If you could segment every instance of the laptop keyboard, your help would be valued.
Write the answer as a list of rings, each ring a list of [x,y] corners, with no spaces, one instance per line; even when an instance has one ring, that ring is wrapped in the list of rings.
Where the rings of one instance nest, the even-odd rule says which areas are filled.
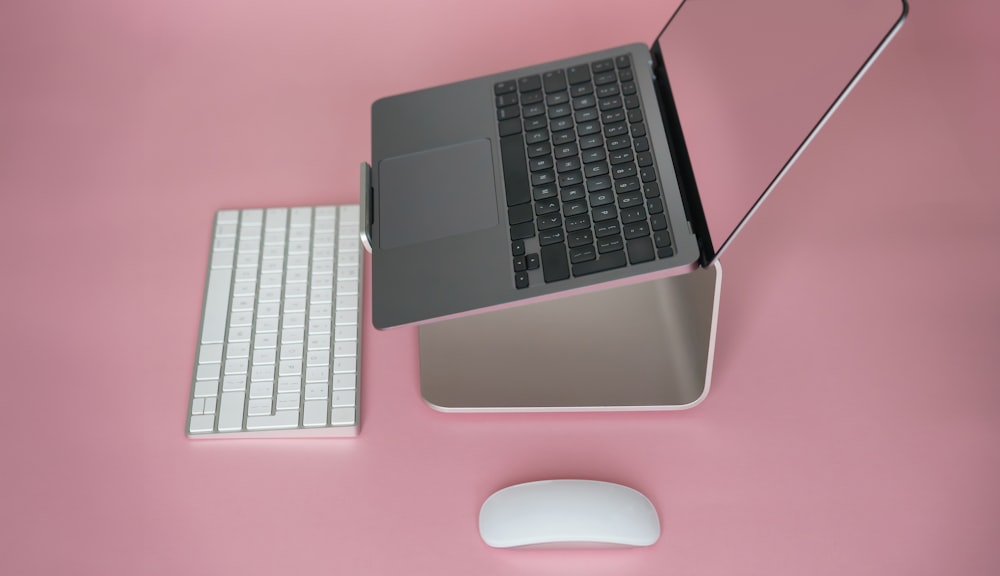
[[[629,54],[496,83],[494,88],[507,202],[515,287],[522,290],[530,285],[529,271],[541,268],[543,281],[549,283],[672,256],[674,252],[648,139],[645,121]]]

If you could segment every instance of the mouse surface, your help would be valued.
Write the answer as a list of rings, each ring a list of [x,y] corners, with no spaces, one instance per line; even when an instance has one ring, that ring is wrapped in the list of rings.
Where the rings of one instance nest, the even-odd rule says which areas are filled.
[[[588,480],[545,480],[515,485],[499,490],[487,499],[480,510],[479,527],[483,540],[492,547],[503,548],[527,546],[553,547],[650,546],[659,539],[660,527],[657,513],[651,502],[640,492],[618,484]]]

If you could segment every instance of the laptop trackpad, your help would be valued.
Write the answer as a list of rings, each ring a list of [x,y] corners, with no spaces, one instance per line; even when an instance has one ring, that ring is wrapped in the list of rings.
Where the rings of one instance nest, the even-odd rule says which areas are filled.
[[[491,144],[486,138],[384,159],[379,166],[379,244],[382,249],[390,249],[490,228],[498,224],[498,216]]]

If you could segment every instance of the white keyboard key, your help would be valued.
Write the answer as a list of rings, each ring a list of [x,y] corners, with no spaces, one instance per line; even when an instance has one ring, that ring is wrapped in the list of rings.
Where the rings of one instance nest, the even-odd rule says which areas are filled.
[[[300,395],[298,391],[290,392],[291,393],[278,394],[276,404],[276,411],[289,410],[297,410],[300,405]]]
[[[216,363],[221,362],[223,348],[222,344],[205,344],[200,347],[198,362],[201,364]]]
[[[294,298],[303,297],[303,298],[307,296],[307,289],[305,284],[290,284],[285,287],[285,298]]]
[[[215,240],[213,244],[213,251],[218,252],[232,252],[235,248],[235,238],[220,238]]]
[[[231,273],[227,270],[214,270],[209,271],[208,284],[205,297],[205,304],[202,331],[202,343],[222,343],[225,336],[227,309],[227,304],[229,300],[229,296]]]
[[[345,205],[339,207],[340,217],[343,220],[349,222],[358,221],[360,217],[360,207],[356,205]]]
[[[253,311],[254,307],[254,300],[252,297],[242,296],[240,297],[234,297],[232,301],[231,310],[234,312]]]
[[[357,356],[357,346],[356,341],[344,341],[335,343],[334,352],[334,356],[336,357]]]
[[[355,279],[353,280],[339,280],[336,284],[337,295],[357,294],[358,281]]]
[[[326,319],[309,320],[309,335],[330,334],[330,320]]]
[[[302,370],[302,362],[299,360],[290,360],[288,361],[282,361],[279,365],[279,376],[296,376],[301,374]]]
[[[312,384],[306,384],[305,389],[305,400],[325,400],[327,397],[328,385],[324,383],[314,383]]]
[[[223,392],[246,392],[247,380],[246,375],[230,375],[223,378]]]
[[[241,268],[236,270],[235,275],[235,282],[242,282],[251,281],[256,282],[258,275],[257,270],[249,268]]]
[[[232,292],[233,296],[253,296],[256,292],[256,280],[252,281],[242,281],[234,284]],[[245,274],[246,270],[241,270],[240,272]]]
[[[265,260],[270,259],[279,259],[284,257],[284,252],[283,241],[279,238],[277,242],[273,243],[269,242],[269,237],[272,235],[266,233],[265,236],[264,247],[261,254],[261,258]],[[278,236],[283,237],[283,233]]]
[[[258,293],[258,301],[262,303],[275,303],[280,302],[281,293],[280,284],[281,286],[280,275],[277,279],[277,284],[270,288],[262,288]]]
[[[230,343],[226,349],[226,358],[248,358],[249,356],[250,347],[249,343]]]
[[[266,349],[258,349],[253,352],[253,364],[255,368],[260,365],[273,365],[276,360],[276,349],[272,348]]]
[[[218,427],[220,432],[238,431],[242,429],[243,422],[244,402],[245,400],[243,392],[223,392],[219,406],[219,422]]]
[[[233,267],[234,256],[234,252],[217,252],[212,255],[211,266],[212,270],[219,269],[225,269],[228,275],[229,270]]]
[[[215,418],[214,415],[192,415],[190,421],[190,425],[189,429],[191,433],[203,433],[212,432]]]
[[[334,339],[337,341],[355,341],[357,338],[357,326],[347,325],[345,326],[337,326],[334,332]]]
[[[250,399],[247,406],[247,412],[248,416],[265,415],[269,415],[271,412],[271,398],[260,398],[258,399]]]
[[[284,229],[286,225],[286,221],[288,216],[288,208],[271,208],[266,210],[265,211],[265,225],[266,229]]]
[[[217,401],[215,396],[203,398],[204,407],[203,405],[203,414],[215,414],[216,405]]]
[[[303,283],[307,282],[308,278],[308,271],[304,269],[292,269],[286,271],[286,276],[285,280],[286,284],[299,283]]]
[[[261,276],[277,274],[283,271],[284,267],[284,262],[279,259],[268,259],[261,262]]]
[[[323,400],[315,400],[313,401],[307,400],[304,405],[305,407],[303,415],[303,425],[307,427],[312,427],[325,426],[327,422],[327,403]]]
[[[310,306],[309,315],[310,320],[317,319],[327,319],[331,318],[332,310],[332,306],[329,304],[314,304]]]
[[[255,348],[261,349],[266,348],[275,348],[277,344],[277,333],[258,333],[254,341]],[[259,324],[258,328],[260,331],[261,327]],[[260,324],[264,324],[264,320]]]
[[[220,373],[220,366],[217,364],[206,364],[202,365],[199,365],[196,372],[196,380],[218,380]]]
[[[329,381],[329,367],[325,365],[323,366],[306,368],[306,383],[320,382],[325,383]]]
[[[251,375],[251,382],[262,381],[273,381],[275,368],[274,365],[260,365],[258,366],[254,366]]]
[[[304,327],[306,318],[304,312],[286,312],[283,322],[283,328],[300,328]]]
[[[332,304],[333,298],[333,289],[329,287],[323,288],[318,288],[314,286],[310,293],[310,303],[317,303]]]
[[[203,398],[209,396],[213,397],[217,395],[219,383],[217,380],[206,380],[202,381],[196,381],[194,388],[194,396]]]
[[[216,225],[215,234],[215,238],[235,238],[237,231],[237,225],[234,223],[221,223]]]
[[[333,370],[334,374],[351,373],[356,372],[356,366],[357,364],[356,357],[340,357],[334,359]]]
[[[230,318],[230,327],[248,327],[252,325],[253,319],[252,313],[248,312],[234,312]]]
[[[308,241],[292,241],[288,243],[288,248],[287,253],[290,255],[303,254],[308,255],[310,251],[310,247]]]
[[[276,342],[277,335],[276,334],[279,324],[279,318],[260,318],[255,327],[257,335],[256,337],[255,346],[259,348],[268,347],[274,347]],[[273,333],[268,335],[270,338],[265,340],[264,333]]]
[[[309,227],[298,227],[289,231],[288,238],[290,242],[295,241],[300,241],[309,240],[311,236],[311,231]]]
[[[267,292],[267,294],[274,294],[274,300],[269,299],[269,301],[278,301],[280,298],[280,288],[282,284],[283,275],[279,272],[272,272],[270,273],[261,273],[259,281],[262,290],[260,291],[264,292],[264,288],[274,288],[275,292]]]
[[[284,343],[303,343],[304,328],[300,327],[296,327],[294,328],[283,328],[281,332],[281,341]]]
[[[224,374],[228,375],[237,374],[246,374],[248,369],[248,361],[245,359],[231,359],[226,362]]]
[[[257,312],[258,319],[263,318],[276,318],[279,316],[280,308],[280,302],[270,302],[268,303],[260,303]]]
[[[342,374],[335,374],[333,379],[332,388],[334,390],[352,390],[356,389],[356,380],[357,378],[355,374],[346,373]]]
[[[216,213],[216,223],[234,223],[238,222],[239,218],[239,210],[223,210]]]
[[[322,206],[314,208],[315,220],[334,220],[336,217],[336,207],[332,206]]]
[[[347,252],[359,253],[360,249],[360,241],[359,237],[353,236],[351,237],[342,237],[338,246],[338,251],[342,253],[349,253]]]
[[[359,260],[359,254],[356,252],[341,252],[338,258],[338,265],[344,266],[349,265],[357,265]]]
[[[302,387],[302,380],[301,376],[281,376],[278,380],[278,390],[279,394],[294,392],[299,392]]]
[[[205,398],[199,397],[192,400],[191,409],[191,415],[200,415],[204,413]],[[214,395],[212,398],[214,402]]]
[[[342,407],[354,406],[355,402],[355,395],[353,391],[335,391],[331,396],[331,406],[335,408]]]
[[[257,269],[258,265],[258,254],[240,254],[236,259],[236,266],[239,268],[253,269]]]
[[[334,251],[333,247],[323,246],[316,246],[312,254],[313,262],[326,261],[332,261],[334,257]]]
[[[303,354],[303,346],[300,344],[284,344],[281,348],[281,359],[286,360],[301,359]]]
[[[338,311],[345,310],[357,310],[358,300],[357,295],[338,295],[336,302],[336,308]]]
[[[331,277],[334,270],[334,264],[332,259],[325,261],[317,261],[313,262],[311,269],[314,278],[321,275],[330,275]]]
[[[242,211],[241,225],[245,226],[252,225],[260,225],[263,220],[263,210],[259,209],[247,209]]]
[[[338,326],[353,325],[357,323],[357,310],[348,310],[346,311],[337,311],[335,317],[335,322]]]
[[[329,365],[329,350],[325,350],[321,351],[312,351],[307,354],[306,362],[308,367],[317,367],[322,366],[324,367]]]
[[[312,287],[315,291],[322,289],[326,289],[332,296],[333,274],[322,274],[324,275],[313,276]],[[319,294],[324,294],[327,292],[323,292]]]
[[[326,232],[316,232],[313,237],[313,247],[332,247],[334,244],[334,234]]]
[[[291,313],[304,312],[306,308],[306,300],[304,297],[300,298],[291,298],[286,295],[284,306],[284,311],[287,313]]]
[[[289,429],[298,427],[298,410],[278,411],[274,416],[247,416],[247,431]]]
[[[354,265],[350,266],[338,266],[337,275],[338,278],[344,280],[350,280],[358,278],[358,266]]]
[[[331,411],[331,419],[330,423],[335,426],[340,425],[353,425],[356,423],[355,418],[355,407],[349,408],[333,408]]]
[[[270,399],[273,394],[273,388],[274,386],[273,381],[266,381],[264,382],[254,382],[250,384],[249,396],[251,399],[266,398]]]
[[[228,339],[231,342],[241,343],[250,341],[251,332],[250,327],[235,327],[230,329]]]

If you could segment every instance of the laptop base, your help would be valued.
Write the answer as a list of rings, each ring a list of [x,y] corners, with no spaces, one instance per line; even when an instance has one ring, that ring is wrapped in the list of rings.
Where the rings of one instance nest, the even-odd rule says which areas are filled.
[[[448,412],[608,411],[687,409],[699,404],[709,392],[721,282],[720,263],[687,274],[419,326],[421,394],[432,408]]]

